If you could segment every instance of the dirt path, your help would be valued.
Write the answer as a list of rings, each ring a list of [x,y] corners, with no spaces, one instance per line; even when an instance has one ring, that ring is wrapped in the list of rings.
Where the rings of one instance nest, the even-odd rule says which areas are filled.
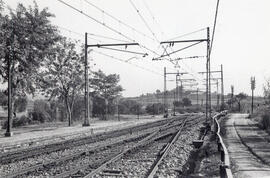
[[[254,177],[259,178],[266,177],[270,177],[270,150],[269,135],[263,131],[256,127],[255,123],[247,118],[247,114],[231,114],[228,119],[225,123],[226,130],[226,134],[224,140],[229,153],[232,164],[232,170],[235,177],[240,178]]]

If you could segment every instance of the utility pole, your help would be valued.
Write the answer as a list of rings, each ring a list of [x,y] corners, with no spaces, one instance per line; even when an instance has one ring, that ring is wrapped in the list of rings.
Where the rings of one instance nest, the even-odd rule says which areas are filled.
[[[83,126],[90,126],[89,121],[89,86],[88,81],[89,83],[88,76],[88,62],[87,53],[88,55],[87,47],[88,43],[87,45],[87,33],[85,33],[85,117],[84,121]]]
[[[207,80],[207,75],[206,78],[206,84],[207,82],[210,87],[211,85],[210,81],[213,80],[218,80],[220,79],[221,81],[221,106],[224,106],[224,84],[223,80],[224,82],[223,77],[223,68],[221,64],[221,70],[215,71],[210,71],[209,74],[218,73],[222,74],[221,75],[220,78],[209,78]],[[207,72],[199,72],[197,73],[203,74],[207,74]],[[207,106],[207,96],[206,98],[206,104]],[[206,91],[208,89],[207,85],[206,87]],[[210,96],[208,99],[210,100],[211,98]],[[223,108],[221,107],[221,109],[225,109]],[[209,97],[211,94],[210,92],[210,94]]]
[[[87,54],[87,50],[89,47],[92,48],[96,47],[98,48],[102,48],[119,51],[122,52],[129,52],[130,54],[130,51],[126,51],[113,48],[109,48],[109,47],[122,46],[126,47],[129,46],[137,46],[140,44],[138,43],[125,43],[107,44],[96,44],[88,45],[87,40],[87,33],[85,33],[85,119],[83,125],[84,126],[89,126],[89,92],[88,75],[88,67]],[[107,113],[107,105],[106,103],[108,103],[107,99],[105,99],[105,112]],[[147,56],[149,54],[145,53],[137,53],[135,54],[143,55],[143,57]]]
[[[139,120],[140,111],[139,110],[139,103],[137,106],[137,119]]]
[[[119,122],[120,120],[119,107],[119,97],[117,96],[116,100],[117,98],[117,106],[116,104],[117,108],[117,117]]]
[[[221,110],[223,110],[225,106],[224,99],[224,86],[223,71],[223,66],[221,63]]]
[[[176,99],[178,103],[179,99],[179,87],[178,83],[179,79],[178,80],[179,75],[179,71],[177,71],[176,78]]]
[[[208,78],[207,80],[209,84],[208,85],[208,90],[207,90],[209,95],[208,100],[209,98],[209,117],[211,120],[211,114],[212,110],[211,103],[211,74],[210,59],[210,29],[211,28],[207,27],[207,62],[208,66],[207,69],[208,67],[207,73],[208,71]]]
[[[207,72],[208,72],[210,71],[208,70],[210,67],[210,31],[208,26],[207,31],[207,38],[200,39],[178,40],[173,40],[160,42],[160,44],[166,44],[173,45],[177,43],[194,43],[190,45],[189,45],[177,50],[170,53],[165,54],[160,56],[156,58],[151,59],[153,60],[162,60],[165,58],[163,57],[169,56],[172,54],[182,51],[186,49],[194,46],[203,42],[207,42],[207,65],[206,63]],[[208,117],[208,104],[207,102],[206,109],[206,121]],[[165,76],[166,72],[164,72],[164,87],[166,82],[166,78]],[[209,95],[208,88],[208,84],[207,86],[207,93],[206,91],[207,98],[208,100],[208,93]],[[181,60],[185,58],[183,58],[178,58],[174,60]],[[209,76],[209,74],[208,73],[207,73],[207,80]],[[164,104],[165,102],[165,95],[164,97]],[[206,82],[208,83],[208,81]]]
[[[255,77],[251,77],[251,83],[252,97],[251,110],[251,114],[253,114],[253,106],[254,108],[253,103],[254,96],[255,82]]]
[[[11,60],[11,56],[10,54],[6,54],[9,55],[8,60],[8,90],[8,114],[7,129],[5,135],[5,137],[10,137],[14,134],[11,131],[13,116],[12,99],[12,74],[11,67],[12,63]],[[13,41],[11,45],[12,47],[12,57],[14,60],[14,44],[13,46],[15,39],[14,29],[13,27],[12,33],[13,37]]]
[[[180,80],[180,99],[182,99],[178,101],[181,101],[183,98],[183,83],[181,79]]]
[[[231,98],[230,107],[232,110],[233,103],[234,91],[234,87],[235,86],[231,85]]]
[[[167,106],[166,93],[166,67],[164,67],[164,94],[163,103],[164,107],[164,111],[163,115],[164,113],[164,118],[168,117],[167,116],[167,111],[168,113],[167,109],[166,104]]]
[[[219,83],[217,79],[216,81],[216,86],[217,92],[216,90],[217,94],[217,97],[216,95],[217,100],[216,105],[218,109],[219,107],[219,101],[220,97],[219,92]]]
[[[9,137],[13,135],[12,131],[11,133],[12,121],[12,116],[13,118],[12,113],[12,92],[11,85],[12,87],[11,82],[12,82],[11,67],[11,61],[9,57],[8,64],[8,116],[7,129],[5,135],[7,137]]]
[[[186,72],[178,72],[180,71],[174,72],[168,72],[167,74],[166,69],[166,67],[164,67],[164,117],[168,115],[167,100],[167,98],[166,91],[167,93],[166,88],[166,84],[167,78],[166,80],[166,75],[173,74],[171,75],[176,75],[176,91],[178,87],[179,89],[178,85],[178,83],[177,80],[178,82],[177,76],[181,77],[180,76],[180,75],[187,74]]]
[[[196,96],[197,102],[197,109],[199,109],[199,88],[197,88],[197,92]]]
[[[174,92],[174,100],[173,105],[174,117],[176,114],[175,108],[176,98],[176,89]]]

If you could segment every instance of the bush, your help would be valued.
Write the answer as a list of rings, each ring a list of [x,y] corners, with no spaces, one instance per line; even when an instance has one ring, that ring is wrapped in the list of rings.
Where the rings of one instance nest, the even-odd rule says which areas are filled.
[[[37,121],[41,121],[39,122],[44,123],[46,121],[51,121],[55,119],[54,117],[55,113],[54,110],[56,106],[54,105],[52,103],[52,106],[54,106],[54,108],[52,108],[50,103],[44,100],[35,100],[34,103],[34,109],[32,113],[31,114],[33,118],[33,120]]]
[[[163,113],[164,109],[164,107],[162,103],[154,103],[152,104],[148,104],[145,109],[148,114],[157,115]]]
[[[266,113],[262,115],[261,119],[260,124],[262,128],[263,129],[267,130],[270,129],[270,114],[268,113]]]
[[[26,109],[28,102],[26,97],[20,97],[16,99],[14,105],[14,110],[17,112],[24,112]]]
[[[46,112],[35,111],[31,113],[33,121],[39,121],[40,123],[44,123],[46,121],[50,121],[51,119],[50,115]]]
[[[13,128],[27,125],[30,123],[31,123],[31,119],[30,119],[24,115],[18,118],[13,118],[12,123],[12,127],[15,127]],[[8,128],[7,127],[7,121],[5,121],[2,127],[4,129]]]

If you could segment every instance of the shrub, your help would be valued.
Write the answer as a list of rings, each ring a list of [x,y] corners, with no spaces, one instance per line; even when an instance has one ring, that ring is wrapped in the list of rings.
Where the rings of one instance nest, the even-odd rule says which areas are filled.
[[[266,113],[262,115],[261,119],[260,124],[262,128],[263,129],[267,130],[270,129],[270,114],[268,113]]]
[[[39,111],[35,111],[31,113],[33,121],[38,121],[42,123],[44,123],[46,121],[52,120],[51,119],[50,115],[46,112]]]
[[[31,119],[30,119],[24,115],[20,116],[22,117],[16,118],[18,117],[14,118],[13,117],[12,123],[12,127],[15,127],[13,128],[27,125],[30,123],[31,123]],[[2,127],[4,129],[8,128],[7,127],[7,121],[5,121]]]
[[[14,105],[14,110],[17,112],[24,112],[26,110],[27,104],[28,102],[26,97],[20,97],[16,99]]]

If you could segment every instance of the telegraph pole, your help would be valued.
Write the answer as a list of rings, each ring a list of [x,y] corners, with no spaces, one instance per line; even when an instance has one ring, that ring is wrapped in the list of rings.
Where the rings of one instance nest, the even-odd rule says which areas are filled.
[[[176,100],[179,101],[179,87],[178,83],[179,79],[178,81],[179,74],[179,71],[177,71],[176,78]]]
[[[210,75],[209,74],[218,73],[222,74],[221,75],[220,78],[209,78],[207,80],[207,75],[206,76],[206,84],[207,82],[210,88],[211,84],[210,81],[214,79],[214,80],[218,79],[216,80],[220,79],[221,81],[221,102],[224,107],[224,84],[223,80],[224,82],[223,77],[223,68],[221,64],[221,70],[215,71],[210,71],[207,73],[207,71],[205,72],[197,72],[201,74],[208,74],[208,76],[209,77]],[[210,100],[211,98],[211,92],[210,94],[208,95],[206,95],[206,107],[207,105],[207,96],[210,96],[209,97],[208,99]],[[206,90],[209,89],[207,85],[206,86]],[[209,100],[210,105],[211,103]],[[210,93],[211,91],[210,89]],[[221,109],[223,109],[222,107]]]
[[[174,92],[174,101],[173,105],[174,117],[176,114],[175,108],[176,98],[176,89]]]
[[[9,54],[5,54],[8,55],[9,55],[8,60],[8,90],[8,114],[7,129],[5,135],[5,137],[10,137],[14,134],[11,131],[13,116],[12,99],[12,74],[11,67],[12,63],[11,60],[11,55]],[[12,47],[12,57],[14,60],[14,44],[13,46],[15,39],[14,29],[12,30],[13,40],[13,41],[11,45]]]
[[[164,114],[163,112],[165,119],[167,116],[167,111],[168,113],[166,105],[167,104],[166,97],[166,67],[164,67],[164,95],[163,100],[164,110]]]
[[[9,137],[13,135],[12,131],[11,133],[12,119],[12,93],[11,84],[12,80],[11,69],[11,61],[9,56],[8,65],[8,116],[7,129],[5,135],[7,137]]]
[[[217,79],[216,83],[217,93],[217,102],[216,103],[218,109],[219,107],[219,101],[220,97],[219,92],[219,83]]]
[[[179,89],[178,85],[177,80],[178,82],[177,76],[183,75],[184,74],[188,74],[185,72],[178,72],[180,71],[174,72],[168,72],[167,74],[166,69],[166,67],[164,67],[164,100],[163,98],[164,104],[164,118],[168,113],[167,102],[167,98],[166,91],[167,93],[166,84],[167,78],[166,80],[166,75],[173,74],[171,75],[176,75],[176,89],[177,90],[178,87]]]
[[[209,87],[208,85],[208,90],[207,90],[209,95],[208,100],[209,98],[209,117],[211,120],[211,114],[212,110],[211,103],[211,75],[210,60],[210,29],[211,28],[207,27],[207,62],[208,66],[207,69],[208,67],[207,73],[208,71],[208,78],[207,80],[209,84],[208,83]]]
[[[255,82],[255,77],[251,77],[251,83],[252,97],[251,110],[251,114],[253,114],[253,106],[254,108],[253,103],[254,96]]]
[[[231,85],[231,101],[230,106],[232,110],[233,103],[232,103],[234,95],[234,87],[235,86]]]
[[[197,102],[197,109],[199,109],[199,88],[197,88],[197,94],[196,92]]]
[[[210,70],[210,37],[209,26],[207,29],[207,38],[199,39],[180,40],[176,40],[164,41],[160,42],[160,44],[166,44],[173,45],[177,43],[194,43],[192,44],[177,50],[170,53],[165,54],[160,56],[156,58],[151,59],[154,60],[161,60],[165,59],[163,57],[169,56],[172,54],[182,51],[186,49],[194,46],[203,42],[207,42],[207,60],[206,64],[207,72],[211,71]],[[207,122],[208,114],[208,102],[207,100],[206,111],[206,120]],[[208,89],[208,85],[207,86],[207,90],[206,95],[208,101],[208,96],[209,94]],[[166,75],[164,71],[164,87],[165,85],[166,81],[165,75]],[[178,58],[174,60],[181,60],[185,58],[183,58]],[[210,75],[211,74],[207,73],[207,80]],[[208,81],[206,82],[208,83]],[[210,103],[211,105],[211,102]]]
[[[221,104],[222,108],[221,109],[223,110],[225,105],[224,100],[224,86],[223,71],[223,66],[221,63]]]
[[[88,52],[87,50],[88,46],[87,41],[87,33],[85,33],[85,117],[84,121],[83,126],[90,126],[89,121],[89,86],[88,81],[89,83],[88,76],[88,60],[87,56]]]
[[[122,46],[126,47],[129,46],[137,46],[140,44],[138,43],[125,43],[107,44],[95,44],[89,45],[87,42],[87,33],[85,33],[85,119],[83,125],[84,126],[89,126],[89,92],[88,75],[88,67],[87,54],[87,50],[89,47],[92,48],[96,47],[99,48],[104,48],[112,50],[114,50],[122,52],[128,52],[130,53],[132,51],[126,51],[113,48],[109,48],[109,47]],[[148,55],[147,53],[135,53],[143,56],[144,57]],[[107,100],[105,100],[105,106],[106,104],[105,111],[106,113],[107,111]]]

